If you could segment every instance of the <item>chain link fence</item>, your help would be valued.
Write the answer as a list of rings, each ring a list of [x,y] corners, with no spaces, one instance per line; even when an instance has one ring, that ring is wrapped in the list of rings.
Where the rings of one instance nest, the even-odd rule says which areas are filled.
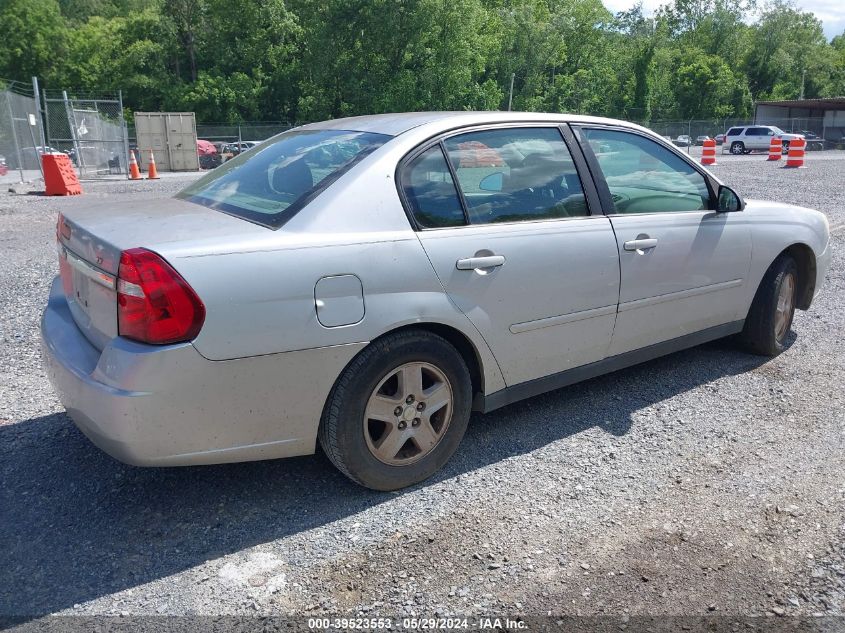
[[[118,175],[127,175],[129,147],[121,94],[70,94],[66,91],[50,91],[44,93],[44,109],[47,141],[51,146],[68,153],[81,178],[99,178]]]
[[[10,175],[23,181],[41,177],[41,165],[40,156],[43,152],[52,150],[45,148],[44,134],[38,100],[33,87],[19,82],[0,80],[0,176]]]
[[[760,125],[775,126],[786,132],[803,134],[809,138],[816,137],[822,141],[825,147],[831,147],[841,146],[845,141],[845,129],[841,128],[826,127],[823,118],[813,117],[814,118],[760,119],[738,119],[732,118],[701,120],[652,121],[641,123],[660,135],[670,137],[674,142],[680,137],[685,137],[694,145],[699,137],[707,136],[713,138],[720,134],[726,133],[730,128],[739,126]]]
[[[240,124],[196,123],[197,138],[215,143],[232,143],[258,141],[262,141],[290,129],[295,125],[285,122],[247,122]],[[130,145],[136,141],[135,125],[129,125],[128,130]]]
[[[265,123],[245,123],[238,125],[228,125],[212,123],[197,125],[197,138],[215,142],[262,141],[275,135],[292,128],[292,124],[284,122],[269,122]]]

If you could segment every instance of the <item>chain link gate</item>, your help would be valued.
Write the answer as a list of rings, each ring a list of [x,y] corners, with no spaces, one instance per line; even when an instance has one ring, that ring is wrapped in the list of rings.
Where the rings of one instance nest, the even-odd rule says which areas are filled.
[[[44,151],[44,134],[37,97],[33,86],[29,86],[20,82],[0,80],[0,175],[17,172],[16,177],[22,181],[35,179],[41,176],[41,165],[40,156]]]
[[[129,145],[123,113],[122,94],[100,96],[84,95],[68,95],[67,91],[44,91],[44,108],[47,139],[49,144],[69,154],[81,178],[99,178],[118,175],[128,176],[128,161]]]

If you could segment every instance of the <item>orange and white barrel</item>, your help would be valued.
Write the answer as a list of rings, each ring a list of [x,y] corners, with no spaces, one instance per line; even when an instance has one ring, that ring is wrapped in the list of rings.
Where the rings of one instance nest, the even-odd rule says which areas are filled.
[[[769,153],[767,160],[770,161],[777,161],[781,160],[783,147],[782,143],[782,139],[779,137],[773,137],[770,144]]]
[[[703,143],[701,162],[702,165],[716,165],[716,140],[708,137]]]
[[[786,163],[783,167],[790,168],[803,168],[806,143],[806,141],[802,138],[790,141],[788,151]]]

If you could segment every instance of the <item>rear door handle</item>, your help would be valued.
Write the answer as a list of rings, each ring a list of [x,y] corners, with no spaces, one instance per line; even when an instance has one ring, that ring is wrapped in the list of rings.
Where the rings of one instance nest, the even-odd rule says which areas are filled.
[[[493,255],[487,256],[466,258],[457,260],[456,267],[459,270],[470,270],[492,268],[502,266],[505,262],[505,257],[500,255]]]
[[[645,238],[643,239],[637,239],[625,242],[623,245],[625,251],[635,251],[651,249],[657,247],[658,241],[656,238]]]

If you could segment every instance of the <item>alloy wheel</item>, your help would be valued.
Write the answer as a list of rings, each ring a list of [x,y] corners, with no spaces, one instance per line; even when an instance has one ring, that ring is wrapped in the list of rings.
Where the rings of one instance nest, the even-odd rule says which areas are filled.
[[[775,317],[775,336],[778,341],[782,341],[785,337],[792,320],[794,309],[795,283],[795,279],[794,275],[790,273],[784,277],[779,290],[777,301]]]
[[[454,398],[452,388],[445,374],[433,364],[422,362],[410,362],[401,365],[392,370],[383,378],[370,396],[364,413],[363,430],[367,446],[374,457],[387,465],[404,466],[416,462],[428,455],[438,444],[444,436],[452,419]]]

